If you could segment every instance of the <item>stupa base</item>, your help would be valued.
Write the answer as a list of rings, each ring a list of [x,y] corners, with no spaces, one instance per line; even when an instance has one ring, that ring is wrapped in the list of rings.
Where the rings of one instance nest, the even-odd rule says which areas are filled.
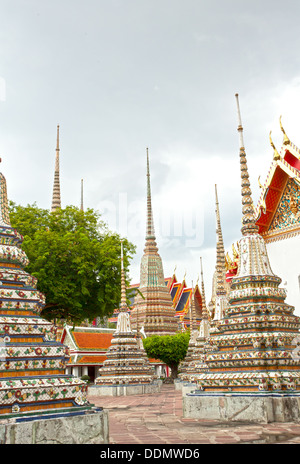
[[[262,423],[279,422],[300,422],[300,394],[294,392],[246,393],[236,393],[232,392],[224,393],[212,393],[196,390],[193,392],[187,393],[183,395],[183,417],[188,418],[227,421],[227,422],[234,421]]]
[[[0,444],[109,444],[109,436],[108,411],[101,408],[92,407],[90,409],[72,412],[62,412],[50,413],[46,415],[28,415],[21,417],[0,420]]]
[[[162,383],[161,381],[154,381],[156,382],[145,384],[123,384],[101,385],[94,385],[88,387],[88,396],[92,397],[95,396],[124,396],[146,394],[152,394],[160,392]]]
[[[195,390],[197,388],[197,384],[188,380],[176,379],[175,378],[174,383],[175,390],[180,390],[182,391],[182,395],[186,395],[185,394]]]

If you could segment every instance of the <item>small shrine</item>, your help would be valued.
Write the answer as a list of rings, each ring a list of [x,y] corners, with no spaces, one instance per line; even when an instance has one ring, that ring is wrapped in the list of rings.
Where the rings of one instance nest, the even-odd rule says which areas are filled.
[[[208,367],[208,371],[197,376],[197,392],[187,393],[183,400],[184,417],[205,418],[232,421],[244,420],[258,422],[267,422],[300,421],[300,357],[295,354],[300,325],[300,318],[294,315],[294,307],[285,303],[286,293],[285,288],[280,288],[281,278],[275,275],[271,268],[265,242],[258,230],[252,199],[238,98],[236,94],[239,121],[241,182],[242,192],[242,237],[239,242],[239,258],[237,274],[232,277],[227,306],[222,318],[217,321],[215,331],[210,333],[210,351],[205,353],[204,360]]]
[[[69,348],[70,358],[66,366],[66,373],[71,374],[77,377],[87,376],[92,383],[98,375],[99,366],[102,366],[104,361],[107,359],[106,354],[111,344],[112,337],[115,329],[96,327],[73,327],[65,325],[63,329],[60,341]]]
[[[8,211],[7,190],[5,177],[0,172],[0,344],[0,437],[4,437],[4,443],[56,443],[62,440],[66,443],[91,443],[89,433],[82,430],[87,418],[96,426],[94,436],[103,443],[103,430],[105,419],[101,408],[95,408],[87,401],[87,386],[85,382],[64,372],[69,358],[68,348],[56,340],[56,327],[51,323],[41,318],[40,314],[46,298],[37,289],[37,279],[23,270],[29,261],[21,247],[23,238],[11,225]],[[79,417],[82,424],[76,432],[75,424]],[[24,423],[29,424],[25,433],[22,427]],[[30,427],[35,427],[35,432],[30,433]],[[48,417],[54,420],[51,424],[47,421]]]
[[[89,395],[111,395],[115,396],[124,395],[146,393],[153,393],[159,390],[160,385],[156,380],[153,367],[151,366],[138,334],[136,336],[131,329],[130,314],[127,306],[126,299],[125,277],[123,263],[123,247],[121,241],[121,303],[117,323],[117,327],[113,335],[110,346],[106,354],[106,359],[99,371],[99,376],[95,380],[95,385],[89,388]]]

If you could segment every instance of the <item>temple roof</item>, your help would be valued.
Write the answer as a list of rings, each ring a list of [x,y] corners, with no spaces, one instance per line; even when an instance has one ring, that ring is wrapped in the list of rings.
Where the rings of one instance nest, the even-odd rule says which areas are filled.
[[[255,211],[257,219],[256,223],[259,227],[259,233],[266,239],[273,237],[282,238],[283,230],[285,233],[300,233],[299,202],[297,204],[297,196],[299,199],[300,185],[300,150],[288,139],[280,121],[281,129],[284,134],[284,138],[280,152],[277,151],[270,136],[271,144],[274,150],[274,156],[265,182],[261,187],[261,194]],[[298,213],[298,218],[285,222],[282,220],[280,225],[278,225],[279,217],[277,220],[277,227],[275,227],[274,220],[281,203],[285,200],[284,210],[292,210],[293,206]]]
[[[102,352],[107,350],[111,344],[111,340],[113,335],[114,329],[93,328],[89,327],[75,327],[73,331],[70,326],[65,326],[62,335],[61,341],[69,346],[70,349],[76,351],[93,351],[93,352],[97,351]]]
[[[170,293],[173,302],[173,306],[175,309],[175,316],[181,319],[188,318],[188,313],[190,301],[192,290],[192,288],[187,286],[185,279],[184,278],[182,282],[178,282],[174,273],[173,276],[165,278],[165,283]],[[197,321],[202,317],[202,294],[197,284],[194,290],[196,313]],[[113,316],[109,318],[109,322],[113,323],[117,323],[117,317],[119,313],[119,307],[114,312]],[[129,288],[139,288],[139,284],[132,284]],[[131,300],[131,307],[134,308],[134,297]]]

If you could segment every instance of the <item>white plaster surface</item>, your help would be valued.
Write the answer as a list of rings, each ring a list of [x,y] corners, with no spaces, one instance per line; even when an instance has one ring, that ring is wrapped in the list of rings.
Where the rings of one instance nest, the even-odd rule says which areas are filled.
[[[295,315],[300,316],[300,235],[288,239],[280,240],[275,242],[267,243],[267,250],[271,267],[275,275],[279,276],[283,280],[280,286],[286,288],[287,292],[287,297],[285,302],[290,305],[295,306]]]

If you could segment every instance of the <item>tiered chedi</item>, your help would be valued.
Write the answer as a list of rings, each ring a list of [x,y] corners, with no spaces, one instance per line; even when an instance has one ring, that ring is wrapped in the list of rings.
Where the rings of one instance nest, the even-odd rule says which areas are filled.
[[[232,393],[245,391],[260,392],[267,395],[275,391],[284,394],[294,391],[300,390],[300,361],[294,357],[295,347],[293,342],[299,332],[300,324],[300,318],[294,315],[294,308],[285,303],[286,294],[285,290],[279,287],[281,279],[274,274],[271,269],[264,240],[258,233],[258,228],[256,224],[249,179],[238,98],[236,94],[239,121],[241,181],[242,189],[242,237],[239,242],[239,261],[237,275],[233,277],[230,291],[228,297],[228,305],[224,317],[218,321],[219,332],[211,333],[210,340],[212,351],[205,354],[205,361],[209,369],[208,373],[199,375],[198,382],[200,389],[212,392],[232,390]]]
[[[88,404],[86,396],[87,388],[85,382],[64,373],[69,356],[66,347],[55,339],[56,329],[51,323],[43,319],[39,316],[44,304],[44,296],[36,288],[37,280],[22,269],[28,264],[28,259],[25,253],[21,248],[23,238],[10,224],[7,199],[6,182],[4,176],[0,172],[0,320],[0,417],[16,416],[36,413],[40,414],[55,410],[78,410],[79,406]]]
[[[100,385],[137,384],[148,384],[153,382],[154,378],[154,373],[149,361],[143,348],[139,348],[138,341],[131,328],[129,311],[126,302],[125,278],[123,264],[123,248],[121,245],[121,303],[117,323],[117,327],[112,339],[111,344],[106,354],[107,357],[99,371],[100,376],[95,380],[95,384]]]
[[[198,335],[197,335],[194,346],[190,361],[183,371],[179,376],[181,380],[196,381],[199,373],[207,372],[208,368],[204,361],[204,357],[206,352],[209,347],[207,347],[208,342],[210,335],[210,318],[209,313],[207,309],[206,303],[204,281],[203,274],[202,259],[200,256],[201,270],[201,283],[202,305],[202,317],[200,323]]]
[[[148,149],[147,150],[147,214],[146,237],[145,249],[141,260],[140,271],[140,283],[139,290],[143,297],[139,293],[135,299],[135,307],[132,311],[132,325],[134,329],[138,326],[143,327],[147,336],[156,335],[169,335],[177,333],[178,324],[176,319],[171,296],[166,286],[163,269],[162,261],[158,251],[154,229],[151,197],[150,180],[149,160]]]

